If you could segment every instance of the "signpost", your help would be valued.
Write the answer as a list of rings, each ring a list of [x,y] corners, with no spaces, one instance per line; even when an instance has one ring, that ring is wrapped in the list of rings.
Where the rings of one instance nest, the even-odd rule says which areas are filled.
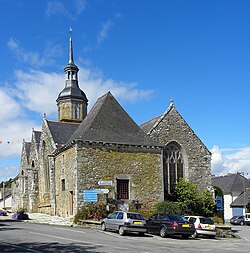
[[[98,195],[99,194],[108,194],[109,193],[109,189],[96,189]]]
[[[98,183],[98,185],[105,186],[112,186],[113,184],[112,180],[99,180]]]

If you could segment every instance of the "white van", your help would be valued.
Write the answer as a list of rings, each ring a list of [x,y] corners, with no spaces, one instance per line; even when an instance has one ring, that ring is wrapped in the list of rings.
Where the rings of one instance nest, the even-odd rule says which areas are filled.
[[[246,213],[245,216],[245,223],[246,225],[250,225],[250,213]]]

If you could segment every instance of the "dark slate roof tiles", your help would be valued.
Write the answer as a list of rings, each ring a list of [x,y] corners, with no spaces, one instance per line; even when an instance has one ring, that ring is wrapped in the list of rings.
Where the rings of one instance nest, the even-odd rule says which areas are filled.
[[[52,135],[54,142],[59,145],[62,145],[67,143],[69,139],[73,134],[79,126],[79,123],[58,122],[54,121],[48,121],[47,119],[48,126]]]
[[[220,187],[224,193],[239,192],[243,191],[244,189],[244,184],[246,188],[250,187],[250,180],[245,178],[239,173],[234,173],[236,174],[230,174],[223,176],[213,177],[212,180],[212,185]],[[244,181],[245,179],[245,183]]]
[[[69,140],[72,141],[78,139],[85,141],[89,141],[102,142],[124,144],[136,145],[140,145],[161,146],[160,144],[154,141],[149,137],[146,134],[133,120],[121,106],[113,96],[110,92],[106,93],[106,94],[99,98],[93,107],[74,134]]]
[[[232,202],[230,206],[233,207],[245,206],[246,205],[250,202],[250,190],[248,187],[244,193],[244,191]]]

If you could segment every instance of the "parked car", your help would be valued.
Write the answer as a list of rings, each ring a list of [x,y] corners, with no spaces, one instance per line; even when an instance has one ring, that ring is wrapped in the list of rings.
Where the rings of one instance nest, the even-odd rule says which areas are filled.
[[[245,216],[245,224],[249,226],[250,224],[250,213],[246,213]]]
[[[101,228],[104,232],[106,230],[111,230],[118,231],[121,236],[125,234],[127,232],[137,232],[141,235],[143,235],[147,232],[146,221],[142,216],[141,214],[132,212],[116,211],[109,215],[108,217],[101,220]]]
[[[216,234],[216,228],[214,222],[211,218],[200,216],[185,216],[185,217],[187,220],[195,225],[196,231],[194,235],[194,237],[196,237],[200,235],[209,237],[210,238],[215,238]]]
[[[193,224],[188,221],[183,217],[178,215],[166,214],[158,213],[160,214],[155,214],[148,219],[147,221],[148,233],[157,234],[158,234],[162,237],[166,237],[168,235],[181,235],[183,239],[184,238],[187,238],[194,234],[196,230],[194,224]]]
[[[245,223],[245,217],[243,216],[234,216],[230,219],[230,223],[234,225],[244,225]]]

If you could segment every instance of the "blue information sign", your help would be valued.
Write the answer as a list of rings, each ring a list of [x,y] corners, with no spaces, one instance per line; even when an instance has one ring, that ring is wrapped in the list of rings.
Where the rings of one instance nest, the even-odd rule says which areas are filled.
[[[223,210],[223,200],[222,196],[216,196],[216,203],[217,211]]]
[[[97,202],[97,191],[95,190],[84,190],[83,193],[83,201],[86,202]]]

